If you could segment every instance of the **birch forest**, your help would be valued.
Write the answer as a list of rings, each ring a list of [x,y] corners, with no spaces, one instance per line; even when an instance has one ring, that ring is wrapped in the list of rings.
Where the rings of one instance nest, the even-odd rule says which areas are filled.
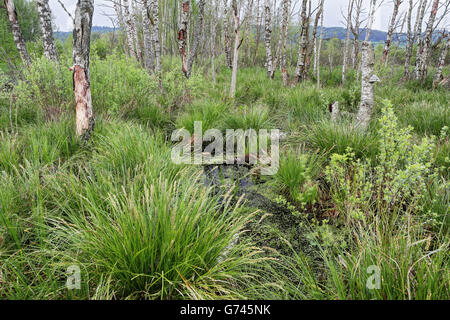
[[[0,300],[450,300],[449,210],[450,206],[450,0],[0,0]],[[195,315],[202,310],[193,308],[188,314]]]

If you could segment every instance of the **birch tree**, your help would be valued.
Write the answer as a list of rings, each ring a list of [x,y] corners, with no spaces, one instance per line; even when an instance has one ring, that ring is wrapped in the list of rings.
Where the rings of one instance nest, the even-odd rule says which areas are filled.
[[[307,51],[306,68],[306,72],[308,73],[310,69],[311,62],[314,50],[316,46],[317,40],[317,31],[321,15],[322,15],[323,9],[323,2],[324,1],[320,0],[316,9],[316,11],[313,28],[312,33],[312,38],[309,44],[308,53]],[[311,7],[311,1],[310,3],[310,9]]]
[[[197,55],[200,41],[201,35],[203,31],[203,25],[204,15],[205,1],[207,0],[199,0],[198,7],[198,19],[197,24],[195,28],[195,33],[192,46],[190,53],[189,59],[187,65],[187,70],[186,77],[190,79],[193,63]]]
[[[321,26],[320,33],[319,42],[317,50],[317,53],[315,57],[315,64],[317,67],[317,88],[319,91],[320,87],[320,58],[324,31],[323,33],[324,19],[324,14],[323,12],[321,19]],[[323,7],[324,0],[322,0],[322,5]]]
[[[265,30],[264,39],[266,54],[266,66],[268,77],[273,80],[274,74],[273,59],[272,55],[271,40],[272,29],[271,18],[271,5],[270,0],[265,0],[264,7],[264,22]]]
[[[289,26],[289,20],[291,1],[289,0],[283,0],[283,13],[282,17],[281,40],[282,45],[281,60],[281,66],[283,85],[286,86],[288,85],[287,61],[287,41]]]
[[[179,52],[181,57],[182,65],[182,69],[183,73],[187,76],[188,69],[187,62],[187,42],[188,32],[187,34],[188,29],[190,6],[190,0],[186,0],[182,2],[182,14],[181,18],[180,27],[178,33]]]
[[[394,7],[393,12],[388,30],[387,36],[387,40],[386,40],[384,49],[381,61],[381,65],[385,62],[387,58],[389,53],[395,26],[396,21],[399,10],[399,8],[403,0],[394,0]]]
[[[366,42],[370,40],[370,37],[373,26],[376,10],[376,8],[377,0],[370,0],[370,6],[368,19],[368,23],[366,29],[366,33],[365,40]]]
[[[160,87],[162,86],[162,76],[161,53],[161,48],[160,37],[159,32],[160,34],[159,17],[159,4],[158,0],[150,0],[150,8],[147,9],[150,13],[151,32],[152,40],[152,44],[154,52],[155,62],[155,72],[158,76]]]
[[[142,17],[143,31],[143,45],[144,43],[143,62],[144,66],[149,73],[152,73],[154,70],[154,54],[152,48],[152,38],[150,30],[151,25],[150,20],[149,6],[148,4],[149,0],[143,0],[143,13]]]
[[[358,67],[358,60],[360,45],[359,39],[361,34],[360,27],[362,22],[361,17],[362,12],[363,8],[363,0],[355,0],[354,6],[355,10],[355,16],[354,23],[352,23],[353,44],[353,48],[352,65],[353,69],[357,69]]]
[[[374,74],[374,62],[375,58],[374,53],[374,49],[372,43],[365,41],[362,44],[362,62],[361,60],[362,78],[361,101],[359,109],[357,116],[357,126],[366,129],[368,126],[371,118],[374,101],[374,83],[378,80]]]
[[[404,74],[403,79],[406,80],[410,78],[410,62],[412,54],[413,46],[415,39],[415,31],[413,31],[412,26],[412,13],[414,6],[414,0],[409,0],[409,7],[407,17],[407,42],[405,54],[405,64],[404,66],[405,70]]]
[[[31,66],[31,59],[27,50],[24,39],[22,35],[22,32],[19,25],[17,13],[15,7],[13,0],[4,0],[6,10],[10,24],[11,31],[13,35],[14,40],[16,47],[19,52],[24,65]]]
[[[90,62],[90,43],[92,20],[94,9],[94,0],[77,0],[74,23],[73,38],[73,67],[71,68],[73,72],[73,83],[76,105],[76,135],[84,141],[88,141],[94,128],[95,122],[93,112],[90,84],[90,72],[89,68]]]
[[[344,86],[346,77],[346,72],[348,64],[349,49],[350,43],[350,37],[352,21],[352,14],[353,10],[354,0],[349,0],[347,16],[346,20],[347,22],[347,27],[345,43],[344,52],[343,64],[342,73],[342,83]]]
[[[308,27],[307,6],[308,0],[302,0],[301,17],[301,36],[300,45],[298,53],[298,57],[297,66],[295,72],[295,83],[302,82],[306,77],[306,57],[308,44],[307,31]]]
[[[131,56],[135,58],[137,58],[137,54],[135,44],[136,34],[135,36],[136,31],[134,25],[130,12],[129,8],[130,8],[128,0],[123,0],[123,4],[124,14],[126,25],[126,37],[129,50]]]
[[[439,5],[440,0],[434,0],[431,11],[430,16],[428,21],[424,39],[423,46],[420,51],[419,59],[416,63],[415,75],[415,79],[424,81],[426,77],[428,69],[428,61],[432,45],[433,28]]]
[[[241,45],[240,34],[240,21],[238,8],[237,4],[237,0],[232,0],[232,10],[234,21],[234,31],[235,37],[233,55],[232,72],[232,76],[230,88],[230,97],[234,99],[235,95],[236,87],[237,76],[238,66],[238,57],[239,49]]]
[[[229,23],[228,4],[228,0],[223,0],[223,10],[224,8],[223,17],[223,22],[224,42],[224,48],[227,66],[231,69],[232,67],[231,46],[231,41],[229,31],[230,27]]]
[[[447,35],[446,42],[444,47],[442,51],[438,62],[436,74],[435,74],[433,82],[433,87],[436,88],[441,80],[442,80],[442,73],[443,69],[448,52],[450,43],[450,35]]]
[[[38,0],[37,4],[42,35],[44,55],[50,60],[57,61],[57,55],[56,48],[53,37],[52,20],[51,15],[51,11],[47,0]]]

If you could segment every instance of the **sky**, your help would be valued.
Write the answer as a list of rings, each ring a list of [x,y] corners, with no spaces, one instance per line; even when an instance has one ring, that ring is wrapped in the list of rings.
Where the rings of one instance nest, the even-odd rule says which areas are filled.
[[[324,10],[325,14],[324,19],[324,25],[327,27],[344,26],[341,11],[346,12],[348,3],[348,0],[325,0],[325,6]],[[107,16],[114,16],[115,14],[110,2],[106,0],[95,0],[95,7],[94,12],[93,25],[98,26],[113,26],[110,20]],[[50,0],[49,2],[55,21],[54,19],[58,31],[72,31],[72,21],[64,11],[57,0]],[[384,0],[383,4],[377,11],[373,28],[379,30],[386,31],[392,15],[392,0]],[[66,7],[69,12],[74,16],[76,0],[60,0]],[[407,10],[409,1],[403,1],[403,2],[400,8],[400,13],[403,13]],[[365,11],[368,12],[370,0],[364,0],[365,6]],[[292,3],[297,3],[296,7],[296,11],[298,11],[300,7],[299,0],[293,0]],[[313,0],[313,4],[317,3],[320,0]],[[276,0],[279,4],[281,0]]]

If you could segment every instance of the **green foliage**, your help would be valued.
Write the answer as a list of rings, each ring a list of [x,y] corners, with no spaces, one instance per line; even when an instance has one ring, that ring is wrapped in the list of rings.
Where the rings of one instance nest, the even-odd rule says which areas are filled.
[[[304,135],[303,140],[314,149],[318,149],[329,154],[332,153],[338,153],[343,154],[350,147],[358,158],[366,157],[373,160],[377,151],[378,137],[372,130],[366,131],[355,128],[354,124],[349,122],[341,122],[337,123],[330,121],[323,120],[311,126]]]
[[[438,136],[440,135],[442,129],[446,126],[448,127],[450,123],[450,108],[445,104],[440,103],[414,102],[399,110],[401,114],[402,122],[413,127],[415,132],[422,134],[426,134]]]
[[[355,219],[364,221],[370,212],[376,212],[387,215],[392,212],[397,213],[398,210],[409,210],[413,211],[423,198],[426,185],[432,174],[432,159],[431,155],[434,145],[432,140],[424,138],[420,145],[413,145],[411,141],[411,128],[401,129],[390,105],[384,109],[380,120],[379,139],[379,151],[377,155],[377,164],[372,173],[370,161],[366,162],[354,159],[355,155],[350,148],[344,155],[336,154],[332,155],[330,164],[327,168],[326,173],[334,203],[346,220]]]
[[[274,177],[274,181],[280,191],[286,195],[290,201],[304,205],[314,204],[318,199],[318,195],[319,191],[315,179],[321,166],[321,161],[319,156],[311,156],[307,154],[294,152],[290,151],[281,158],[279,170]]]

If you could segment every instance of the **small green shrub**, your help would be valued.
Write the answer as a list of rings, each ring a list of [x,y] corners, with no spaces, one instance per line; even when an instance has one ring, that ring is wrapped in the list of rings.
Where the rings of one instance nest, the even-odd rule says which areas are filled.
[[[312,156],[302,153],[293,152],[289,152],[281,158],[279,169],[277,173],[274,177],[274,182],[281,192],[288,197],[288,200],[305,205],[314,204],[318,197],[319,190],[315,180],[321,167],[321,159],[317,156]]]

